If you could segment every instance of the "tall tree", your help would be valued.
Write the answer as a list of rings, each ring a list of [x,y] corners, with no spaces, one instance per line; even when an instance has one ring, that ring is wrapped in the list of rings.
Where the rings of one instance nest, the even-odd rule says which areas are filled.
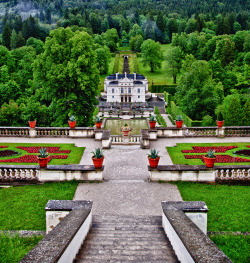
[[[5,47],[7,47],[10,51],[11,47],[11,30],[9,24],[10,23],[6,23],[6,25],[4,27],[2,37],[2,42]]]
[[[40,54],[37,59],[33,64],[34,76],[34,86],[37,90],[36,94],[42,101],[48,105],[51,113],[53,113],[52,125],[61,126],[67,124],[68,114],[75,115],[79,125],[86,126],[91,125],[94,106],[97,102],[96,97],[98,93],[99,77],[99,71],[97,67],[96,53],[93,49],[94,44],[92,38],[85,32],[72,32],[70,28],[60,28],[50,32],[50,36],[46,40],[44,47],[44,53]]]
[[[161,47],[159,42],[156,42],[150,39],[144,41],[141,47],[142,59],[143,66],[144,65],[149,65],[152,73],[155,69],[160,68],[161,68],[162,62],[164,59],[163,52],[161,51]]]
[[[167,64],[166,71],[170,73],[172,75],[174,84],[176,84],[176,80],[178,73],[180,73],[182,62],[184,55],[180,48],[181,47],[173,47],[167,52],[166,57]]]

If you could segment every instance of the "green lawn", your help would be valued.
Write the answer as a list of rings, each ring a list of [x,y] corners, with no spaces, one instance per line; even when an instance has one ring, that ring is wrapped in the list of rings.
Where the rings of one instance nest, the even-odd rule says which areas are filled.
[[[154,70],[156,71],[152,73],[149,66],[142,66],[144,65],[140,62],[141,60],[142,59],[138,57],[138,61],[140,73],[141,74],[148,78],[149,84],[151,87],[152,81],[152,79],[155,85],[160,85],[173,84],[173,80],[172,76],[167,75],[166,72],[166,68],[167,64],[165,60],[163,61],[161,69]],[[164,44],[160,46],[163,51],[165,57],[166,52],[171,48],[171,44]]]
[[[104,81],[106,77],[112,74],[114,66],[115,61],[115,57],[111,57],[111,60],[109,64],[109,69],[107,74],[101,74],[100,76],[100,80],[101,84],[100,87],[100,91],[103,92],[104,90]]]
[[[249,186],[216,185],[212,185],[188,182],[178,182],[176,183],[184,201],[205,201],[205,202],[209,209],[208,216],[208,231],[230,231],[249,232],[250,228],[249,211],[250,208],[249,203],[250,197]],[[249,237],[228,235],[223,235],[221,236],[213,236],[212,239],[234,262],[249,262]]]
[[[52,153],[49,155],[68,155],[67,159],[52,159],[49,165],[57,165],[74,164],[78,164],[80,161],[82,157],[85,147],[77,147],[73,144],[50,144],[42,143],[36,144],[32,143],[0,143],[0,146],[8,146],[8,148],[0,148],[0,152],[2,150],[13,150],[19,152],[20,154],[16,156],[10,157],[1,157],[0,160],[10,159],[17,158],[21,157],[25,155],[39,155],[39,153],[28,153],[27,151],[20,149],[15,148],[18,146],[29,147],[39,147],[37,146],[46,147],[60,147],[59,151],[60,150],[69,150],[72,152],[68,153]],[[19,163],[9,162],[0,162],[0,165],[4,164],[13,165],[37,165],[38,163],[24,163],[17,162]]]
[[[250,262],[250,255],[249,250],[250,240],[250,236],[242,235],[235,236],[233,235],[213,235],[215,236],[210,236],[210,238],[233,262],[238,263],[243,263]]]
[[[13,237],[11,237],[7,235],[0,235],[0,263],[13,263],[18,262],[36,245],[43,237],[44,236],[24,237],[26,238],[17,236]]]
[[[238,146],[238,148],[236,148],[229,150],[224,153],[216,153],[216,155],[229,155],[233,157],[239,157],[245,159],[249,159],[249,162],[245,162],[233,163],[235,162],[229,163],[215,163],[215,165],[248,165],[250,162],[250,157],[247,157],[239,155],[233,154],[233,152],[242,149],[250,149],[245,146],[250,145],[249,141],[248,143],[177,143],[177,147],[167,147],[167,149],[173,163],[174,164],[195,165],[204,165],[204,163],[200,160],[202,159],[185,159],[184,155],[199,155],[204,154],[205,156],[205,153],[182,153],[181,150],[192,150],[192,146],[210,147],[215,146]]]
[[[48,200],[72,200],[77,186],[79,182],[72,181],[66,182],[46,183],[42,185],[25,186],[5,188],[0,188],[0,200],[3,200],[0,203],[0,230],[45,230],[46,228],[45,212],[44,208]]]

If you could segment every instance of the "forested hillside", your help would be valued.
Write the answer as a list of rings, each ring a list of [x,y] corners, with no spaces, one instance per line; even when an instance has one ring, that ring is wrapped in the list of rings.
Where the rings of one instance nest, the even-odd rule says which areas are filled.
[[[250,125],[242,120],[250,120],[249,86],[250,70],[250,42],[249,1],[241,0],[202,1],[196,0],[153,0],[147,1],[137,0],[121,1],[113,0],[95,1],[45,0],[23,1],[16,0],[10,1],[0,0],[0,125],[16,126],[26,125],[28,118],[37,118],[40,126],[51,125],[59,126],[66,125],[69,114],[75,114],[82,126],[91,125],[91,119],[99,89],[99,74],[107,74],[109,67],[110,59],[121,46],[125,39],[129,41],[130,49],[137,52],[139,63],[149,63],[146,53],[146,48],[159,47],[155,42],[172,45],[165,56],[159,52],[156,70],[160,68],[164,59],[167,66],[162,73],[173,77],[173,83],[177,83],[175,102],[192,119],[202,121],[202,125],[214,125],[218,111],[222,112],[227,125]]]

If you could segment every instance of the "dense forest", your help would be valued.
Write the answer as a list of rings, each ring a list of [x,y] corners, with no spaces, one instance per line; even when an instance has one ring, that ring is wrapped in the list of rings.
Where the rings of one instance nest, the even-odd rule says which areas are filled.
[[[203,121],[203,125],[213,125],[219,111],[223,113],[227,125],[247,125],[242,119],[250,120],[249,110],[250,43],[249,0],[223,0],[219,2],[214,0],[201,1],[197,0],[154,0],[144,1],[140,0],[126,1],[111,0],[97,1],[44,0],[24,1],[15,0],[11,1],[0,0],[0,125],[24,126],[29,118],[36,118],[40,126],[51,125],[58,126],[65,125],[69,114],[75,114],[80,124],[84,126],[91,125],[91,119],[99,89],[99,74],[107,73],[111,55],[121,47],[123,40],[128,39],[131,50],[141,52],[142,62],[147,62],[146,49],[152,48],[155,43],[171,44],[171,48],[165,57],[159,53],[160,60],[156,64],[160,69],[162,60],[167,60],[166,74],[173,75],[173,83],[177,83],[175,101],[190,118]]]

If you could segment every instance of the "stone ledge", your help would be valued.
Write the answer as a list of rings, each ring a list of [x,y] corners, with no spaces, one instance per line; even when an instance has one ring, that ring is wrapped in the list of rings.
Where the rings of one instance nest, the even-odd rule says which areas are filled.
[[[162,208],[164,211],[167,210],[179,210],[185,212],[207,212],[209,211],[204,201],[184,201],[186,202],[180,201],[176,201],[168,202],[162,201]]]
[[[83,200],[85,201],[78,200],[74,201],[70,200],[49,200],[46,205],[45,207],[45,211],[71,211],[75,209],[78,209],[91,210],[93,202],[93,201],[90,200],[88,201]]]
[[[183,210],[188,209],[202,209],[207,210],[206,206],[204,202],[189,202],[174,202],[162,202],[163,210],[163,222],[165,231],[168,236],[173,247],[180,262],[201,262],[205,263],[212,262],[232,262],[212,241],[208,238],[192,220],[188,218],[185,214]]]
[[[81,209],[75,209],[70,212],[68,216],[63,220],[47,235],[36,245],[34,249],[29,252],[19,263],[29,263],[40,262],[47,263],[58,262],[58,261],[64,252],[71,242],[73,238],[79,230],[83,224],[90,213],[90,210],[86,211]]]

